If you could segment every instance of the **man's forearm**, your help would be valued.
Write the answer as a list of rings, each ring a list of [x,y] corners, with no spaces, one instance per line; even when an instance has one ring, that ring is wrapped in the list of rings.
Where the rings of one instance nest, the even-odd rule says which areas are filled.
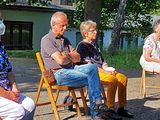
[[[70,55],[68,55],[70,54],[65,51],[62,52],[63,58],[64,60],[63,65],[68,65],[66,64],[72,63],[72,59]]]

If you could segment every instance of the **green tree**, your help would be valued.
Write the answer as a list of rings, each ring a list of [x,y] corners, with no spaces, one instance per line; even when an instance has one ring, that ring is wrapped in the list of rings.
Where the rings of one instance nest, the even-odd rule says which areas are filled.
[[[84,18],[84,15],[94,14],[87,17],[88,19],[95,20],[99,19],[100,21],[99,29],[102,30],[106,30],[109,28],[117,27],[115,24],[116,21],[121,21],[121,23],[125,23],[119,28],[126,30],[136,36],[140,34],[143,36],[144,36],[150,32],[151,30],[151,18],[149,14],[158,9],[159,9],[160,5],[158,4],[159,2],[159,0],[135,0],[137,1],[129,0],[127,2],[126,7],[127,8],[120,12],[125,12],[123,21],[119,20],[117,16],[118,12],[117,13],[120,4],[120,0],[102,0],[101,3],[103,4],[97,4],[99,3],[95,0],[95,1],[91,3],[91,0],[73,0],[77,3],[77,8],[75,14],[76,16],[74,20],[76,21],[74,22],[76,26],[79,26],[80,21],[84,20],[85,16]],[[99,10],[101,6],[101,18],[96,18],[98,17],[95,13],[87,11],[95,11],[92,9],[96,9],[92,6],[95,6],[99,8]],[[113,40],[113,42],[116,46],[116,43],[118,43],[118,39],[114,40],[111,38],[111,42]],[[117,38],[120,38],[120,35],[118,31],[117,34],[119,34]],[[83,11],[87,9],[91,9],[86,11]],[[86,3],[90,3],[91,4],[86,4]],[[121,29],[118,30],[121,31]]]
[[[98,26],[96,27],[99,28],[100,21],[102,8],[102,1],[104,0],[86,0],[86,4],[85,7],[86,5],[85,9],[84,20],[92,19],[92,20],[96,22]]]
[[[115,21],[115,22],[111,36],[112,40],[111,39],[111,43],[108,49],[108,53],[109,55],[113,55],[115,51],[115,47],[116,48],[119,46],[118,43],[120,40],[120,34],[122,27],[124,23],[124,19],[125,13],[126,4],[127,0],[120,0],[120,2],[117,15]]]
[[[52,0],[28,0],[28,5],[37,6],[48,6],[48,3],[49,5]],[[1,0],[0,3],[0,5],[4,5],[17,3],[16,2],[16,0]]]

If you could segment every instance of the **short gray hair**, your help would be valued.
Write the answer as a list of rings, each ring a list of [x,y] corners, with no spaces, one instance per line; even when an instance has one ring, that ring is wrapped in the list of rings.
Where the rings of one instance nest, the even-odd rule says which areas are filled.
[[[91,20],[86,20],[88,21],[83,21],[80,25],[80,31],[83,38],[85,38],[84,33],[88,32],[88,31],[91,27],[95,27],[95,29],[97,25],[96,22],[95,22]]]
[[[52,16],[50,21],[50,25],[51,27],[59,20],[60,16],[65,16],[67,19],[67,15],[63,12],[55,12]]]
[[[156,20],[153,24],[153,31],[156,32],[156,28],[157,28],[159,24],[160,26],[160,19]]]

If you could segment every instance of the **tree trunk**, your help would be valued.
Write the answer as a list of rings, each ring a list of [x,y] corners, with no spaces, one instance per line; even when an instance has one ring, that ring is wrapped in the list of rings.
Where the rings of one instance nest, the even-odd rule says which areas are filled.
[[[86,0],[85,11],[84,20],[91,20],[97,23],[97,29],[98,30],[97,33],[98,31],[97,36],[98,39],[99,27],[100,21],[102,8],[102,4],[103,0]]]
[[[86,0],[85,11],[84,20],[88,20],[88,19],[92,20],[98,24],[96,25],[99,25],[101,16],[102,5],[102,1],[104,0]]]
[[[108,49],[108,55],[113,55],[118,48],[119,46],[120,37],[120,33],[124,23],[125,12],[126,4],[127,0],[120,0],[120,2],[117,15],[116,18],[116,19],[113,29],[111,36],[111,42]]]

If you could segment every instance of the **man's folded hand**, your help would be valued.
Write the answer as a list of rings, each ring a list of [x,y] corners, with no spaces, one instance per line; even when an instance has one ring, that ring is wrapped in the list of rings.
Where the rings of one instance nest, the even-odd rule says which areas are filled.
[[[73,63],[80,62],[80,57],[79,53],[76,52],[76,50],[72,51],[69,53],[69,55]]]

